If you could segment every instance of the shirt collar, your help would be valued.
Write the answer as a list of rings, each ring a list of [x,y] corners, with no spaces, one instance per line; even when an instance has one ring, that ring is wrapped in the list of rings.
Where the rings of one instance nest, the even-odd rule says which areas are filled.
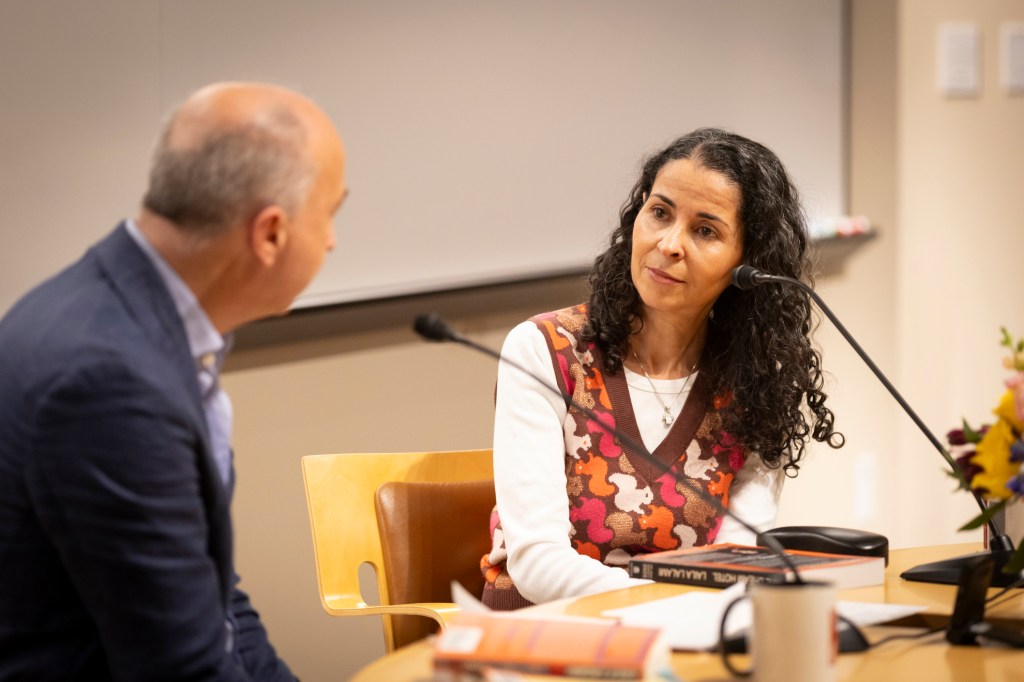
[[[191,354],[196,361],[197,369],[204,369],[217,373],[220,368],[233,340],[231,335],[224,337],[215,328],[189,287],[146,238],[132,219],[126,221],[127,232],[152,263],[168,290],[184,326]]]

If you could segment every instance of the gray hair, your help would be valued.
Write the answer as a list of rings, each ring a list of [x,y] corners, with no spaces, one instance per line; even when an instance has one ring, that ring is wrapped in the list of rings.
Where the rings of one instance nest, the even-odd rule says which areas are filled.
[[[196,235],[212,236],[225,231],[241,220],[247,220],[267,206],[279,205],[291,214],[297,210],[307,195],[314,176],[314,167],[306,151],[307,132],[301,120],[290,110],[278,106],[261,119],[208,132],[194,145],[179,145],[173,141],[174,120],[166,128],[155,149],[148,188],[143,201],[144,207]]]

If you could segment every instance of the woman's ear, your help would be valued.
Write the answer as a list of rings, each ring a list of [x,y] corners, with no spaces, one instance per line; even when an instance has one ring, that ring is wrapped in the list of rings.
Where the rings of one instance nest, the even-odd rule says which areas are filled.
[[[250,222],[249,230],[250,246],[259,261],[266,267],[272,267],[285,247],[288,239],[288,216],[280,206],[271,205],[258,212]]]

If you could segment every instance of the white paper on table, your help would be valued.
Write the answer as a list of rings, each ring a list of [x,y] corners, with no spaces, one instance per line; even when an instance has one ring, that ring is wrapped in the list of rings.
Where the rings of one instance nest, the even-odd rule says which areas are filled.
[[[488,612],[491,610],[477,598],[466,590],[458,581],[451,580],[452,600],[463,612],[474,613],[481,613]]]
[[[728,604],[745,593],[746,584],[739,583],[719,592],[696,591],[632,606],[604,611],[602,616],[618,618],[623,624],[661,627],[670,646],[677,650],[707,650],[717,647],[722,615]],[[924,606],[838,601],[837,612],[860,627],[891,621],[925,610]],[[744,600],[733,608],[729,615],[726,634],[731,636],[752,627],[752,613],[749,600]]]
[[[452,601],[464,613],[488,614],[497,618],[513,618],[565,622],[602,623],[607,623],[606,618],[578,616],[547,612],[538,613],[525,609],[510,611],[493,611],[472,594],[467,591],[461,584],[455,580],[451,581]],[[569,604],[575,599],[570,597],[545,603],[549,606],[556,606],[561,603]]]
[[[838,614],[846,618],[859,626],[868,626],[893,621],[926,610],[925,606],[863,602],[838,601],[837,606]]]

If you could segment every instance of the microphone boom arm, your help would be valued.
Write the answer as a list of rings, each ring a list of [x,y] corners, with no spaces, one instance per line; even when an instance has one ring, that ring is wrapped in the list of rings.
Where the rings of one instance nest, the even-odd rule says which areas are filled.
[[[819,308],[823,312],[879,380],[939,452],[960,480],[964,483],[960,470],[955,461],[937,438],[873,361],[816,292],[809,286],[798,280],[781,276],[761,274],[762,282],[783,281],[797,286],[813,299]]]
[[[942,444],[877,366],[813,288],[798,280],[783,276],[767,274],[749,265],[741,265],[733,270],[732,283],[741,290],[747,290],[768,283],[778,283],[795,285],[812,299],[851,346],[945,460],[954,476],[958,479],[962,487],[969,491],[984,515],[988,510],[980,494],[968,486],[960,468]],[[903,572],[902,577],[912,580],[957,584],[963,560],[970,557],[962,557],[925,565]],[[997,567],[993,573],[993,585],[1007,586],[1012,579],[1005,574],[1000,575],[1002,567],[1014,550],[1013,541],[996,526],[994,519],[988,516],[986,521],[989,537],[989,550],[996,558]]]

